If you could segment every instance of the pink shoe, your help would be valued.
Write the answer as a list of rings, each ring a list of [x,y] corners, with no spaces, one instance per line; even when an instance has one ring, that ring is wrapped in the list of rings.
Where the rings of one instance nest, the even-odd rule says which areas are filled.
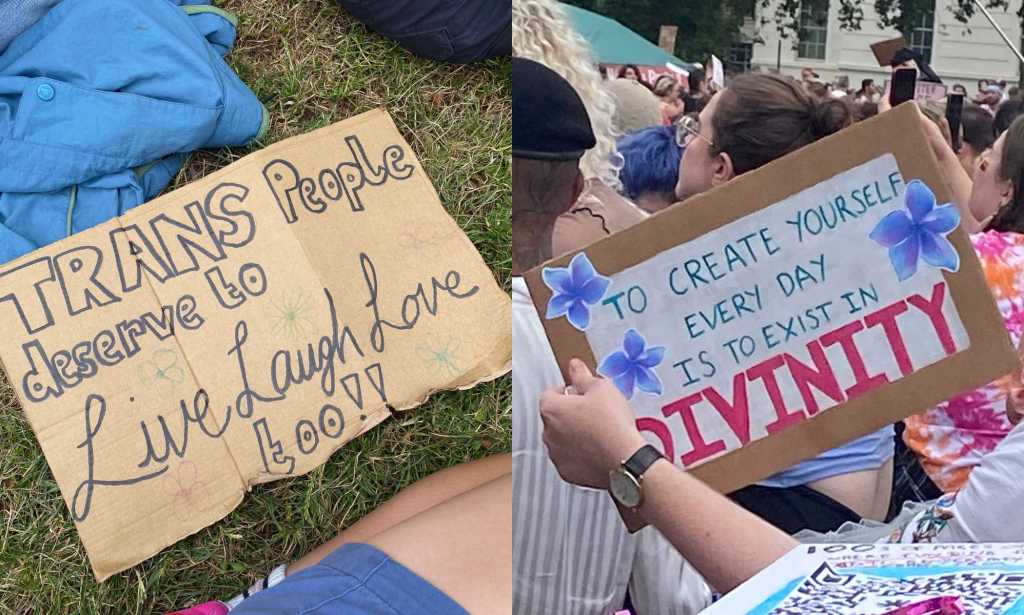
[[[198,605],[185,610],[176,611],[167,615],[226,615],[229,611],[227,605],[219,601],[214,601]]]

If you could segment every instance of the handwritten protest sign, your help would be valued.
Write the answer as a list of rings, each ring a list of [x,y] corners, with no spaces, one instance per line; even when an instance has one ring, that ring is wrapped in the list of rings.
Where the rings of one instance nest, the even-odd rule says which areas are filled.
[[[671,459],[723,491],[728,492],[1010,372],[1018,362],[965,233],[958,227],[959,216],[922,131],[918,109],[911,103],[834,135],[705,194],[653,216],[645,222],[528,272],[526,279],[563,373],[572,357],[580,357],[621,389],[636,414],[638,428]]]
[[[385,112],[377,111],[277,144],[119,218],[0,267],[0,357],[65,498],[98,579],[135,564],[221,518],[239,504],[250,485],[309,472],[347,442],[387,418],[392,411],[414,407],[436,390],[466,388],[509,371],[511,356],[510,329],[493,325],[510,319],[510,304],[474,247],[443,208],[422,167]]]

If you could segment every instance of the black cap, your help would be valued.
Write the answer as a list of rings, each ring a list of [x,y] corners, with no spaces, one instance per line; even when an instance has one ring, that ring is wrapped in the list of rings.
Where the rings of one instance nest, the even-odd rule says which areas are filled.
[[[514,157],[548,160],[576,160],[597,144],[595,139],[588,114],[578,94],[568,82],[553,71],[539,63],[521,58],[512,58],[512,98],[513,120],[512,152]]]

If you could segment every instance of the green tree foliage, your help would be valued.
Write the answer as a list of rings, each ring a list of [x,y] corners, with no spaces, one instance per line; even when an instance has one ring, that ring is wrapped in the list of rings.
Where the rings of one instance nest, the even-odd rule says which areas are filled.
[[[740,29],[745,15],[753,15],[756,0],[568,0],[567,3],[611,17],[648,39],[656,43],[661,25],[678,25],[678,31],[675,56],[687,61],[704,62],[712,53],[724,58],[728,48],[740,38]]]
[[[740,31],[745,16],[752,16],[757,6],[758,21],[754,25],[759,28],[775,28],[782,37],[795,42],[798,30],[801,0],[565,0],[566,2],[613,18],[650,40],[657,42],[660,25],[675,25],[679,27],[675,54],[686,61],[703,61],[712,53],[725,58],[729,47],[743,37]],[[840,27],[845,30],[861,30],[867,7],[873,8],[880,26],[894,28],[902,32],[910,32],[925,13],[936,9],[934,0],[830,0],[837,5]],[[960,22],[967,23],[978,11],[972,0],[940,0],[939,10],[949,11]],[[1010,10],[1010,0],[983,0],[987,9]],[[1024,1],[1016,11],[1024,24]]]
[[[925,14],[936,10],[947,11],[953,15],[956,20],[966,24],[979,11],[972,0],[940,0],[937,7],[935,0],[832,0],[838,3],[838,10],[840,26],[842,30],[860,30],[864,19],[864,7],[871,7],[878,17],[877,22],[881,27],[892,28],[905,33],[909,33]],[[761,8],[761,26],[769,25],[764,16],[773,9],[776,18],[774,22],[783,36],[788,38],[796,34],[801,0],[756,0]],[[1010,10],[1011,0],[983,0],[983,4],[990,10]],[[1017,16],[1024,24],[1024,2],[1017,9]]]

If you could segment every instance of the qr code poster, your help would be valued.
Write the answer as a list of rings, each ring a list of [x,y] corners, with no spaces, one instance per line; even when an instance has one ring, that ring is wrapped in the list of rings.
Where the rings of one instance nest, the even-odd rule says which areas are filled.
[[[706,610],[706,615],[804,615],[808,613],[844,615],[881,615],[911,604],[945,597],[958,598],[966,613],[973,615],[1006,615],[1024,612],[1024,544],[987,544],[851,545],[802,545]]]

